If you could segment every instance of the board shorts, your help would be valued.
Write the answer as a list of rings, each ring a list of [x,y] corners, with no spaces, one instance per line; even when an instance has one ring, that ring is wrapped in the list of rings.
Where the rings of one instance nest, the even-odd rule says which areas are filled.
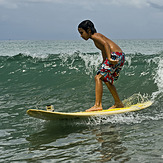
[[[111,84],[118,79],[120,71],[122,68],[124,64],[125,60],[125,54],[122,52],[112,52],[111,54],[111,58],[114,60],[118,60],[118,64],[114,65],[110,63],[109,62],[108,58],[106,58],[106,59],[100,68],[97,72],[97,75],[100,74],[104,76],[105,77],[101,79],[105,82],[110,82]]]

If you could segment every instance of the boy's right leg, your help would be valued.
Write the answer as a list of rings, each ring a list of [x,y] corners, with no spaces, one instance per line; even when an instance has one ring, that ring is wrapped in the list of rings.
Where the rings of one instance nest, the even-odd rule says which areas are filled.
[[[114,85],[109,82],[105,82],[105,83],[110,91],[114,99],[115,103],[113,106],[108,109],[120,108],[123,108],[124,106],[120,99],[118,94]]]
[[[96,94],[95,105],[94,106],[87,110],[86,109],[87,113],[89,111],[98,111],[103,109],[102,106],[102,98],[103,90],[103,86],[101,78],[104,77],[100,74],[99,74],[95,76],[95,96]]]

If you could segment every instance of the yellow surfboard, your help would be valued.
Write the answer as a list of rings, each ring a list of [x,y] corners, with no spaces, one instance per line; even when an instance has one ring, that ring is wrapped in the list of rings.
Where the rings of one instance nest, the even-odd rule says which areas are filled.
[[[136,111],[146,108],[152,105],[153,102],[151,101],[147,101],[147,102],[135,104],[128,107],[123,108],[119,108],[104,110],[100,111],[84,112],[75,112],[71,113],[59,112],[55,112],[42,110],[32,109],[27,110],[27,113],[29,116],[41,119],[48,120],[66,119],[77,119],[88,118],[94,116],[104,116],[108,115],[119,114],[127,112]]]

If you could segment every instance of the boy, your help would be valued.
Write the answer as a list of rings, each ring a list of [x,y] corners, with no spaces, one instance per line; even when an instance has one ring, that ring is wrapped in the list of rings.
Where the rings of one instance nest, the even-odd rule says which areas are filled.
[[[110,91],[114,99],[115,103],[112,107],[108,109],[119,108],[125,107],[124,106],[119,97],[115,87],[113,84],[114,80],[118,80],[119,73],[124,63],[125,59],[125,55],[119,46],[109,39],[103,35],[97,32],[95,28],[93,23],[89,20],[85,20],[78,25],[78,30],[82,38],[86,40],[91,39],[93,40],[96,47],[101,50],[103,59],[102,65],[98,71],[96,76],[95,77],[95,85],[96,83],[95,89],[95,93],[96,97],[94,106],[87,110],[86,109],[87,112],[92,111],[99,111],[103,109],[102,106],[102,95],[103,91],[102,80],[106,85]]]

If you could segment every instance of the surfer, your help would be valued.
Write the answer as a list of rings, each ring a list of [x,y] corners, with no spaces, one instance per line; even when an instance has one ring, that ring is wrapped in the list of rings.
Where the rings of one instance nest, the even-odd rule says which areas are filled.
[[[119,46],[111,40],[106,37],[100,33],[97,33],[93,23],[89,20],[85,20],[78,25],[78,30],[81,36],[84,40],[92,39],[93,40],[96,47],[101,50],[102,55],[103,59],[101,66],[97,73],[95,77],[95,85],[96,83],[95,89],[95,93],[96,97],[94,106],[87,110],[86,109],[87,112],[92,111],[98,111],[103,110],[102,106],[102,102],[103,86],[102,81],[104,82],[110,91],[114,99],[115,103],[112,107],[108,109],[119,108],[125,107],[121,101],[114,85],[113,82],[118,79],[120,71],[121,70],[125,60],[125,55]]]

